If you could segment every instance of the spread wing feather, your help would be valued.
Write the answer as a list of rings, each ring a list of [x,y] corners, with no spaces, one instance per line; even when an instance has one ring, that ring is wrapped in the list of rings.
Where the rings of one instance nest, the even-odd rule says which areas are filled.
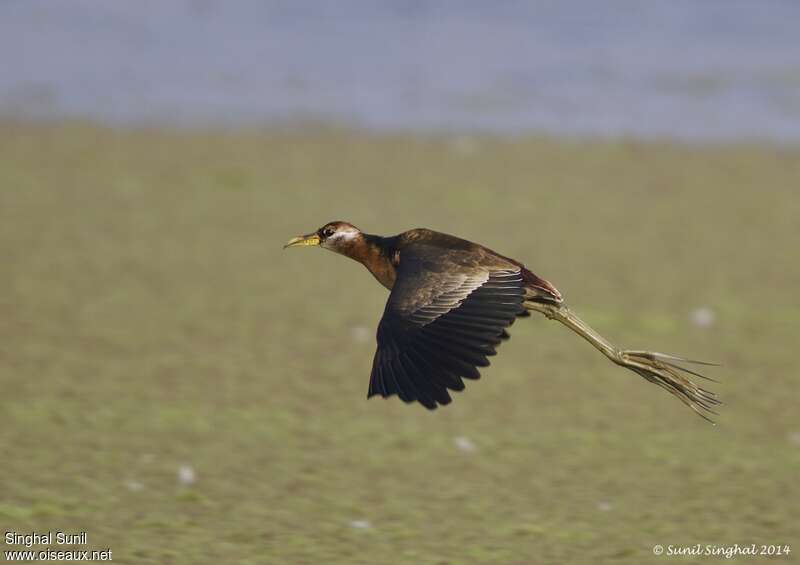
[[[420,252],[402,255],[396,281],[378,328],[377,337],[378,346],[374,358],[368,394],[387,397],[395,394],[406,402],[418,401],[429,409],[452,401],[447,390],[464,390],[464,379],[476,379],[480,376],[477,367],[489,366],[488,357],[496,354],[496,347],[508,337],[507,329],[519,315],[524,315],[523,301],[525,294],[522,270],[496,270],[444,261],[439,258],[434,262]]]

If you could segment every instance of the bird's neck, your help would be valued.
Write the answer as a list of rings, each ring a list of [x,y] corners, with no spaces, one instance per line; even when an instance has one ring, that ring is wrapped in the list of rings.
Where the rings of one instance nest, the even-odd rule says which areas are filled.
[[[394,259],[394,247],[392,243],[392,238],[385,238],[369,234],[362,234],[350,244],[339,252],[363,264],[382,285],[391,290],[396,278],[396,267]]]

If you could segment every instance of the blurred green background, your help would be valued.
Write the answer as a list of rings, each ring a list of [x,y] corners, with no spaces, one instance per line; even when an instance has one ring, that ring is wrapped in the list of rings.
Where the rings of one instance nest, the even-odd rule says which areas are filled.
[[[800,428],[797,404],[800,250],[800,152],[763,144],[700,147],[625,141],[572,141],[527,137],[374,134],[325,128],[182,132],[108,129],[74,123],[40,126],[3,122],[0,136],[0,529],[19,532],[88,531],[88,549],[112,548],[115,561],[126,563],[648,563],[678,559],[651,555],[654,544],[782,544],[800,554],[798,533]],[[392,399],[365,400],[376,328],[387,294],[360,265],[320,250],[281,250],[284,241],[335,219],[349,220],[369,233],[388,234],[423,226],[472,239],[520,260],[561,289],[571,307],[617,345],[676,353],[723,363],[708,373],[722,382],[711,387],[726,401],[717,426],[709,425],[663,391],[612,364],[567,330],[538,316],[518,322],[490,367],[447,407],[433,412]]]

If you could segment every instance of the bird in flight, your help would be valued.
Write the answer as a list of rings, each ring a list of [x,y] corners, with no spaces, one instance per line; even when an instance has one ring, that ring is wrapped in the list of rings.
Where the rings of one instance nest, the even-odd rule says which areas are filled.
[[[688,376],[706,377],[679,364],[714,365],[656,352],[619,349],[596,332],[567,307],[555,286],[531,272],[523,264],[476,243],[427,229],[413,229],[394,236],[384,237],[364,233],[350,223],[335,220],[309,234],[293,238],[283,247],[318,246],[361,262],[381,284],[391,291],[377,330],[377,343],[367,397],[396,395],[406,403],[417,401],[429,409],[452,402],[448,390],[460,391],[465,387],[463,379],[479,379],[478,367],[486,367],[499,344],[510,337],[507,330],[516,319],[536,312],[561,323],[586,340],[614,363],[631,370],[674,395],[706,420],[720,402],[715,394],[696,385]]]

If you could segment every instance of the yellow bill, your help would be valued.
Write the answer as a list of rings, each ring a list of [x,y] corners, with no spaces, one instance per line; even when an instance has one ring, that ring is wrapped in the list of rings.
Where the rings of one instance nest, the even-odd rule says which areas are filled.
[[[305,235],[296,237],[288,241],[284,248],[299,246],[318,246],[320,243],[320,237],[315,233]]]

